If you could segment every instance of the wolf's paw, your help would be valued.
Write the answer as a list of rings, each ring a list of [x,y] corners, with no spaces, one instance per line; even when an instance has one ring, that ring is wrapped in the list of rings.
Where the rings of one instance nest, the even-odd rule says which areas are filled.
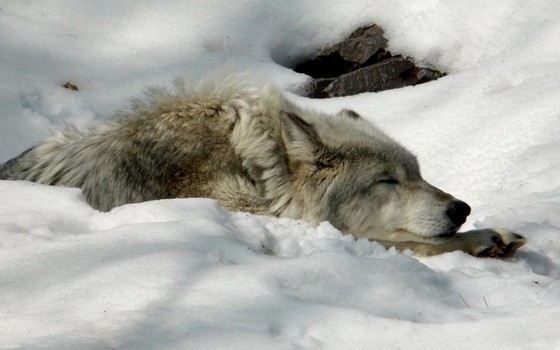
[[[483,229],[466,232],[464,235],[465,241],[465,251],[477,257],[509,257],[518,249],[526,243],[526,238],[512,231],[505,229]]]

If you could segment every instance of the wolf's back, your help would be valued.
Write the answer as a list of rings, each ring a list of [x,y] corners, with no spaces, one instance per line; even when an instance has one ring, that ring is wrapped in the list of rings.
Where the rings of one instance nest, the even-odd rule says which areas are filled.
[[[278,112],[287,105],[280,91],[270,86],[243,80],[242,76],[216,77],[191,86],[178,81],[173,90],[150,89],[143,98],[133,100],[129,109],[118,111],[111,121],[101,126],[81,131],[71,127],[44,140],[26,152],[0,166],[0,180],[25,180],[43,184],[81,188],[89,204],[94,208],[106,211],[119,205],[157,199],[181,197],[218,197],[227,207],[236,208],[242,201],[246,212],[261,195],[261,187],[253,185],[254,178],[247,179],[249,173],[256,178],[260,177],[263,169],[272,167],[279,156],[278,138],[280,134]],[[249,198],[241,201],[232,194],[236,191]],[[263,140],[271,147],[267,152],[263,152]],[[269,210],[265,208],[253,209],[260,213]],[[218,186],[229,189],[221,193]],[[255,162],[249,170],[244,167]]]

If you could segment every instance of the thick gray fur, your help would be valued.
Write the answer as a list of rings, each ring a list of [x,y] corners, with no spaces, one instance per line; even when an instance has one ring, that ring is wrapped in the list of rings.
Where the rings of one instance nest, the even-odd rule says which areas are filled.
[[[179,80],[173,90],[152,89],[141,99],[135,100],[129,110],[121,112],[106,125],[81,131],[71,127],[43,141],[0,167],[0,179],[33,181],[43,184],[81,188],[89,204],[103,212],[128,203],[179,197],[210,197],[230,210],[310,220],[314,224],[327,220],[343,232],[377,241],[387,246],[409,249],[420,255],[431,255],[459,249],[478,256],[508,256],[525,243],[524,238],[508,230],[478,230],[456,235],[462,220],[449,220],[449,205],[458,200],[422,180],[416,157],[354,111],[343,110],[336,114],[328,114],[298,107],[272,86],[248,82],[240,75],[210,77],[192,88]]]

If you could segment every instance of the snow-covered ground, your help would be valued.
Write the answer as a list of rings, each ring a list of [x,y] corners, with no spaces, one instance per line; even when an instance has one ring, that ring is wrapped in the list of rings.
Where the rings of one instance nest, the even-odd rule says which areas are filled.
[[[79,190],[44,186],[31,183],[0,181],[0,348],[95,349],[517,349],[560,349],[560,42],[560,2],[553,0],[440,1],[436,0],[191,1],[66,1],[1,1],[0,10],[0,162],[8,160],[67,123],[83,126],[100,122],[149,85],[169,85],[176,76],[197,78],[220,67],[251,72],[295,93],[308,79],[286,68],[320,48],[340,39],[362,24],[376,23],[386,30],[392,52],[412,56],[421,64],[434,66],[450,73],[440,80],[415,87],[328,100],[311,100],[291,95],[299,103],[329,112],[349,107],[372,120],[418,155],[426,180],[468,202],[474,209],[465,227],[508,227],[525,234],[529,241],[514,257],[506,260],[479,259],[457,252],[420,260],[363,240],[355,241],[326,223],[314,229],[305,222],[227,212],[209,199],[166,200],[124,206],[103,214],[87,206]],[[67,81],[80,88],[75,92],[60,87]]]

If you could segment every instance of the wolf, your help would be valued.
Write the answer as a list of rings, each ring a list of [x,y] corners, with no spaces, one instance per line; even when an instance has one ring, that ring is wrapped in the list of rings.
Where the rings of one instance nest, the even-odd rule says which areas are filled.
[[[172,89],[152,88],[142,98],[134,100],[129,108],[116,113],[113,119],[102,126],[82,131],[70,126],[0,166],[0,180],[25,180],[50,185],[80,187],[91,207],[104,211],[129,203],[170,198],[201,197],[212,198],[231,211],[243,211],[255,214],[308,220],[313,224],[327,221],[344,233],[378,242],[386,247],[408,250],[421,257],[459,250],[480,257],[504,257],[512,254],[527,241],[523,236],[506,229],[486,229],[457,233],[472,209],[468,205],[428,183],[422,178],[416,157],[370,122],[352,110],[343,110],[333,115],[298,106],[278,89],[268,84],[256,83],[236,75],[189,84],[178,80]]]

